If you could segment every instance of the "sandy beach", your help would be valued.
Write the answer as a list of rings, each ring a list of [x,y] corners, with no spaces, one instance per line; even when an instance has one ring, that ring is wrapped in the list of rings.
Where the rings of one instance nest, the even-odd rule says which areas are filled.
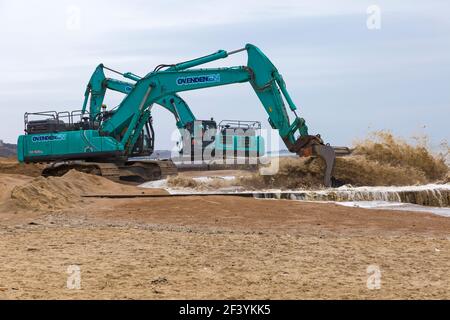
[[[427,213],[350,208],[337,205],[283,200],[269,200],[224,196],[204,196],[148,198],[77,198],[68,209],[12,210],[14,204],[8,202],[5,191],[0,216],[0,298],[5,299],[193,299],[410,299],[414,298],[443,299],[450,297],[450,219]],[[146,193],[153,194],[166,194],[164,190],[147,189],[113,184],[102,178],[94,177],[102,191],[126,194]],[[79,268],[81,278],[80,289],[67,288],[68,268],[74,265]],[[371,273],[368,266],[377,266],[381,276],[379,289],[371,289],[366,285]],[[30,186],[33,178],[15,175],[15,186]],[[2,180],[11,183],[12,175],[2,174]]]

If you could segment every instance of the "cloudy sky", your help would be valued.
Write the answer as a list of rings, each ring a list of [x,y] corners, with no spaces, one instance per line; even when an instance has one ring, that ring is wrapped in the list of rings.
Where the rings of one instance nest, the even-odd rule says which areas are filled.
[[[101,63],[118,70],[144,75],[161,63],[172,63],[190,59],[214,52],[220,49],[231,50],[243,47],[247,42],[259,46],[274,63],[286,81],[288,89],[313,133],[321,133],[327,142],[337,145],[346,145],[374,130],[388,129],[404,137],[427,134],[435,145],[450,136],[450,1],[379,0],[249,1],[138,1],[42,1],[0,0],[0,111],[1,116],[0,139],[13,143],[23,131],[23,113],[44,110],[72,110],[81,108],[85,86],[97,64]],[[260,120],[266,125],[266,114],[248,83],[182,93],[198,118]],[[156,148],[171,148],[171,133],[176,129],[173,117],[165,110],[154,108],[154,120],[157,137]],[[214,67],[246,64],[245,55],[236,55],[231,58],[209,64]],[[374,17],[368,7],[376,4],[381,11],[379,24],[366,24]],[[106,101],[111,108],[120,102],[120,95],[112,94]]]

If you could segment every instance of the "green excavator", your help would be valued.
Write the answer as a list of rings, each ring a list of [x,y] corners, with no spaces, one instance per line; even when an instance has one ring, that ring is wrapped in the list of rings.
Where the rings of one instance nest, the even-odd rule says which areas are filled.
[[[301,156],[319,156],[325,160],[324,186],[332,186],[332,173],[335,161],[335,149],[324,143],[319,135],[310,135],[305,120],[297,115],[297,109],[288,92],[284,81],[277,69],[261,50],[253,45],[247,44],[244,48],[228,52],[221,50],[215,53],[195,59],[175,64],[161,64],[142,78],[130,72],[120,73],[101,64],[96,68],[86,88],[82,110],[59,112],[53,111],[25,113],[25,134],[18,137],[18,162],[33,163],[40,162],[49,163],[42,175],[61,175],[71,169],[75,169],[104,176],[113,180],[132,181],[140,182],[158,179],[176,173],[177,169],[172,160],[136,160],[153,154],[155,137],[152,123],[151,110],[154,105],[159,105],[168,110],[174,115],[178,129],[193,134],[195,128],[199,128],[202,135],[206,129],[217,126],[213,120],[197,120],[187,104],[178,94],[183,91],[194,90],[231,84],[249,82],[267,112],[270,126],[277,130],[288,150]],[[221,68],[194,68],[203,64],[230,56],[246,50],[248,58],[247,65]],[[255,152],[258,156],[264,153],[263,141],[259,136],[249,135],[243,148],[246,153]],[[106,110],[103,103],[107,89],[123,93],[124,97],[118,106],[110,110]],[[223,154],[229,151],[236,153],[237,144],[218,143],[223,139],[215,139],[213,154]],[[105,77],[105,70],[120,74],[126,81]],[[293,122],[289,118],[284,100],[293,114]],[[231,135],[231,141],[235,141],[239,137]]]

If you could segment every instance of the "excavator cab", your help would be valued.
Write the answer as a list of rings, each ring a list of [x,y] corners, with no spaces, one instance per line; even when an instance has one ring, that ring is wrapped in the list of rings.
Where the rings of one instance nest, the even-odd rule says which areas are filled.
[[[142,130],[132,150],[131,155],[133,157],[140,157],[149,156],[153,154],[154,150],[154,140],[155,135],[153,125],[153,119],[150,117],[149,121],[146,124]]]
[[[185,128],[185,132],[186,136],[181,138],[180,142],[178,143],[181,147],[179,151],[180,156],[185,159],[187,157],[191,161],[200,160],[204,160],[203,156],[206,148],[214,143],[216,137],[217,129],[217,122],[212,118],[209,120],[196,120],[186,123]]]

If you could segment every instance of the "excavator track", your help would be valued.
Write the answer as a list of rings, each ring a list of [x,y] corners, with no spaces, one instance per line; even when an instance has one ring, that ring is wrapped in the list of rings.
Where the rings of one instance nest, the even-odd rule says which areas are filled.
[[[138,161],[129,161],[120,164],[103,162],[88,162],[82,161],[60,162],[56,162],[49,165],[43,170],[42,175],[46,177],[49,176],[61,176],[73,169],[81,172],[99,175],[116,182],[136,184],[165,178],[171,175],[177,174],[177,168],[171,160],[142,160]]]

